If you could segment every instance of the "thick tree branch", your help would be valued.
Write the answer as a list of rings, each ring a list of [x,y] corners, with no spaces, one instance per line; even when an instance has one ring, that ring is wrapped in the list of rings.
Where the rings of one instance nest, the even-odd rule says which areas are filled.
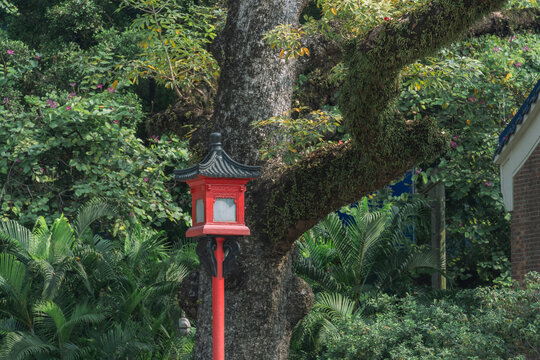
[[[529,8],[525,9],[514,9],[501,12],[494,12],[482,19],[469,29],[468,34],[470,36],[479,36],[489,34],[493,34],[503,36],[525,30],[531,30],[536,32],[540,31],[540,9],[534,8]]]
[[[540,9],[534,8],[528,8],[524,9],[511,9],[503,11],[496,11],[491,13],[475,23],[470,27],[466,33],[470,36],[479,36],[487,34],[493,34],[503,36],[513,33],[526,30],[531,30],[536,32],[540,31]],[[343,54],[343,44],[333,39],[329,39],[319,34],[307,37],[303,41],[303,46],[307,47],[310,51],[310,55],[299,59],[297,63],[298,72],[303,73],[306,69],[330,62],[335,64],[342,60]],[[386,26],[386,23],[380,26]]]
[[[303,43],[310,51],[310,55],[299,58],[296,64],[298,74],[316,71],[313,81],[306,82],[298,91],[300,102],[313,108],[320,108],[329,99],[334,99],[336,91],[336,86],[328,86],[327,82],[321,81],[332,67],[343,60],[345,45],[337,40],[327,38],[320,34],[304,38]],[[526,9],[513,9],[502,11],[496,11],[491,13],[475,23],[464,33],[468,36],[479,36],[489,34],[504,36],[514,33],[527,30],[540,32],[540,9],[534,8]],[[386,23],[380,26],[386,26]]]
[[[264,179],[259,181],[253,197],[258,202],[253,204],[258,217],[249,219],[256,231],[273,237],[275,249],[281,252],[287,251],[295,239],[329,212],[358,199],[362,196],[387,184],[418,162],[433,158],[443,150],[445,141],[438,131],[434,122],[428,118],[409,127],[394,106],[399,89],[399,72],[403,66],[429,55],[456,39],[484,14],[493,11],[504,4],[504,0],[437,0],[396,20],[378,26],[363,38],[351,42],[346,49],[345,61],[348,68],[348,75],[342,88],[340,105],[348,132],[354,137],[349,144],[335,145],[320,151],[277,174],[268,167]]]
[[[447,142],[441,135],[432,121],[428,119],[412,124],[406,124],[398,115],[382,132],[389,132],[394,141],[388,145],[387,157],[382,157],[373,142],[373,151],[365,152],[364,147],[353,141],[341,144],[335,144],[323,149],[316,151],[293,166],[283,168],[277,164],[265,169],[262,179],[258,180],[250,198],[257,202],[249,204],[250,225],[256,231],[266,235],[266,241],[272,243],[276,251],[285,252],[302,233],[313,226],[330,212],[355,201],[372,191],[381,188],[400,176],[418,162],[443,151]]]

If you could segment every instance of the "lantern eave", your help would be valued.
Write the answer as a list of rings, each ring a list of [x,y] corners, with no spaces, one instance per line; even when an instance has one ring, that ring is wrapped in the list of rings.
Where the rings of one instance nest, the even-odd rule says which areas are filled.
[[[212,178],[231,178],[252,179],[260,177],[261,167],[241,164],[231,158],[221,147],[221,136],[218,132],[211,135],[212,142],[210,151],[201,162],[187,169],[178,169],[174,170],[175,179],[181,181],[187,181],[195,179],[201,176]]]
[[[250,236],[250,229],[246,226],[242,224],[200,224],[192,227],[188,229],[186,233],[186,237],[200,237],[209,235],[232,236]]]

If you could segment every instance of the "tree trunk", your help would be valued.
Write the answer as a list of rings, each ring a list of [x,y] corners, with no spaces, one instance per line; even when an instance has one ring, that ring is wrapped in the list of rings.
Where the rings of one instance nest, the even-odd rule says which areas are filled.
[[[250,125],[253,121],[283,114],[290,109],[293,86],[295,79],[295,60],[280,60],[278,55],[263,43],[262,36],[279,24],[297,24],[301,5],[301,1],[265,0],[230,1],[226,27],[219,37],[213,50],[221,68],[218,91],[211,125],[199,131],[196,141],[206,144],[207,134],[212,131],[220,131],[223,136],[223,147],[238,162],[254,164],[258,159],[258,148],[264,134],[255,131]],[[307,284],[292,274],[292,263],[291,250],[278,252],[267,242],[260,241],[258,234],[252,228],[252,236],[241,240],[241,253],[235,271],[225,278],[225,345],[226,359],[287,359],[292,328],[311,308],[313,300],[312,292]],[[199,300],[195,359],[207,360],[212,358],[212,318],[211,278],[202,271],[199,277]],[[246,213],[250,227],[249,218],[257,215],[250,213],[250,192],[248,187]]]

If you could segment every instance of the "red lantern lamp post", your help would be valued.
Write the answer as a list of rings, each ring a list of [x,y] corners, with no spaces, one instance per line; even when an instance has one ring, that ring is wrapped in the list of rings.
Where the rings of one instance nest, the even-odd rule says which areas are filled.
[[[244,220],[244,194],[246,189],[245,184],[250,180],[260,176],[260,167],[240,164],[232,159],[221,147],[221,133],[212,133],[210,137],[211,143],[211,149],[203,161],[193,167],[174,171],[175,179],[186,182],[190,187],[192,198],[192,227],[187,230],[186,237],[200,237],[197,251],[202,265],[212,277],[213,297],[213,360],[224,360],[224,275],[239,251],[239,246],[234,237],[249,235],[250,231]],[[223,256],[226,249],[227,257]]]

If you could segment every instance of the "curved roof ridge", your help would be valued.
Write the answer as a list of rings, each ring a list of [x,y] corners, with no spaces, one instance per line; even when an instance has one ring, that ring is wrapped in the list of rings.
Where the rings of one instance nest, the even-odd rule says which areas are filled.
[[[212,177],[235,178],[256,178],[260,177],[260,173],[261,167],[241,164],[231,158],[221,147],[221,133],[213,133],[210,135],[211,143],[211,150],[200,163],[192,167],[185,169],[180,169],[174,170],[175,179],[183,181],[194,179],[199,176]]]

